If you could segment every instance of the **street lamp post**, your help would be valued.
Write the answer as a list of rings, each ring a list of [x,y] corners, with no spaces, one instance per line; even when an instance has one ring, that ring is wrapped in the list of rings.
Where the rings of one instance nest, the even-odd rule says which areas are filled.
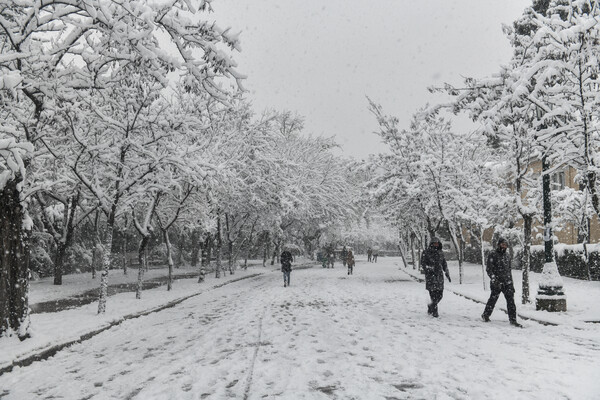
[[[546,152],[542,158],[543,214],[544,230],[543,237],[545,245],[545,260],[536,298],[536,310],[544,310],[554,312],[567,310],[566,297],[563,288],[563,282],[558,270],[554,255],[553,246],[552,221],[551,201],[550,170],[550,165]],[[538,119],[541,120],[541,111],[538,107]]]

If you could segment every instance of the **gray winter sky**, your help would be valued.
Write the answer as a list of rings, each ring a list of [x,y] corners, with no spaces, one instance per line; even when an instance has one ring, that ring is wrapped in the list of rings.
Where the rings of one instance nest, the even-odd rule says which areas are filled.
[[[510,24],[532,0],[420,0],[416,1],[384,0],[213,0],[214,18],[220,27],[231,27],[234,32],[241,31],[242,53],[235,55],[239,71],[247,75],[245,85],[258,113],[266,108],[295,111],[306,118],[306,133],[329,136],[335,135],[347,155],[360,158],[385,149],[373,132],[378,128],[375,119],[368,110],[366,96],[383,105],[385,112],[396,116],[407,125],[412,114],[427,103],[436,103],[436,98],[427,91],[427,87],[445,82],[461,84],[461,76],[483,77],[497,71],[499,65],[507,62],[512,51],[502,31],[502,23]]]

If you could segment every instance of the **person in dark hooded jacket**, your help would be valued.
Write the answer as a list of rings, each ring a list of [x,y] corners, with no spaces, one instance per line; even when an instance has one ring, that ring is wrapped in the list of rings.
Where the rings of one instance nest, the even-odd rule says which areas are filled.
[[[421,265],[425,273],[426,287],[430,294],[431,302],[428,306],[428,313],[434,317],[438,318],[438,310],[437,306],[443,297],[444,281],[444,273],[450,282],[451,281],[445,258],[442,249],[441,241],[434,236],[431,240],[430,245],[423,253],[421,260]]]
[[[481,318],[486,322],[488,322],[500,294],[503,293],[506,300],[509,320],[512,325],[521,326],[517,321],[516,316],[516,308],[514,300],[515,289],[514,288],[511,270],[511,261],[510,256],[507,252],[508,244],[504,238],[498,238],[497,249],[489,254],[486,263],[486,271],[490,279],[490,285],[491,293]]]
[[[283,273],[284,281],[284,287],[290,286],[290,277],[292,269],[292,265],[293,257],[290,251],[286,250],[284,250],[280,256],[281,265],[282,265],[281,269]]]

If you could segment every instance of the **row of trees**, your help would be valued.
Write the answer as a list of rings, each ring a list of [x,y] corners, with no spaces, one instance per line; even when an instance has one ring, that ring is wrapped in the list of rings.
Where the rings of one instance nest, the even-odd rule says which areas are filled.
[[[237,36],[204,19],[211,2],[182,0],[154,3],[143,1],[114,2],[105,0],[69,1],[0,0],[0,241],[0,335],[15,332],[22,338],[27,336],[28,318],[27,289],[31,260],[37,265],[53,265],[54,284],[61,285],[66,259],[76,254],[81,264],[101,264],[99,313],[105,313],[109,270],[114,264],[117,243],[127,250],[126,240],[135,230],[139,262],[137,295],[140,299],[148,243],[159,241],[164,245],[170,278],[174,267],[172,237],[189,244],[191,264],[204,266],[214,258],[217,278],[223,272],[222,255],[226,255],[229,272],[234,272],[236,259],[261,246],[265,260],[272,249],[277,255],[286,242],[302,246],[311,254],[323,237],[328,241],[351,237],[340,233],[349,222],[364,219],[360,191],[364,177],[356,172],[354,163],[335,155],[336,144],[331,138],[304,136],[302,118],[287,112],[270,111],[254,116],[249,102],[240,97],[241,77],[230,54],[239,49]]]
[[[598,191],[598,115],[600,103],[599,71],[600,63],[600,12],[597,1],[579,0],[535,0],[513,25],[504,27],[514,51],[511,59],[496,75],[481,79],[467,78],[462,87],[447,85],[443,88],[432,88],[433,92],[444,92],[454,97],[450,103],[428,107],[416,113],[408,129],[400,129],[397,119],[385,115],[380,107],[371,101],[371,108],[381,126],[380,135],[392,153],[371,159],[372,167],[382,172],[371,183],[373,197],[398,221],[406,247],[419,242],[422,248],[427,237],[442,231],[447,232],[462,266],[466,232],[480,245],[483,260],[483,232],[490,227],[511,238],[523,248],[523,302],[529,302],[528,270],[533,221],[541,220],[542,180],[568,165],[576,169],[579,189],[566,188],[553,196],[555,214],[552,226],[559,227],[566,219],[580,230],[584,244],[589,242],[588,222],[592,215],[600,215]],[[472,134],[457,134],[442,114],[447,110],[466,113],[482,127]],[[542,173],[534,171],[533,164],[542,160]]]

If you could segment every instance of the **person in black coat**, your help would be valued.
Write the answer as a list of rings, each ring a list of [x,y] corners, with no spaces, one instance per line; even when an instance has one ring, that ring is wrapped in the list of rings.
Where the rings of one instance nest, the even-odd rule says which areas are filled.
[[[348,253],[348,249],[347,251],[346,246],[343,246],[343,248],[341,252],[341,258],[344,268],[346,265],[346,260]]]
[[[292,263],[293,259],[292,255],[288,250],[284,250],[280,256],[280,261],[282,266],[281,269],[283,273],[284,281],[284,287],[289,286],[290,284],[290,278],[292,267]]]
[[[490,285],[491,293],[481,318],[486,322],[488,322],[500,294],[503,293],[506,300],[509,320],[512,325],[521,326],[517,321],[516,316],[516,308],[514,300],[515,289],[514,288],[511,270],[511,261],[509,253],[507,252],[508,244],[504,238],[498,238],[497,249],[489,254],[486,263],[486,271],[490,279]]]
[[[348,250],[347,252],[345,265],[346,263],[348,267],[348,275],[352,275],[353,273],[353,268],[355,264],[355,259],[352,250]]]
[[[421,265],[425,273],[426,287],[430,294],[431,302],[428,306],[428,314],[438,318],[438,304],[441,300],[443,296],[444,282],[444,273],[446,276],[450,283],[451,281],[446,261],[443,253],[441,241],[434,236],[431,240],[430,245],[424,252],[421,259]]]

